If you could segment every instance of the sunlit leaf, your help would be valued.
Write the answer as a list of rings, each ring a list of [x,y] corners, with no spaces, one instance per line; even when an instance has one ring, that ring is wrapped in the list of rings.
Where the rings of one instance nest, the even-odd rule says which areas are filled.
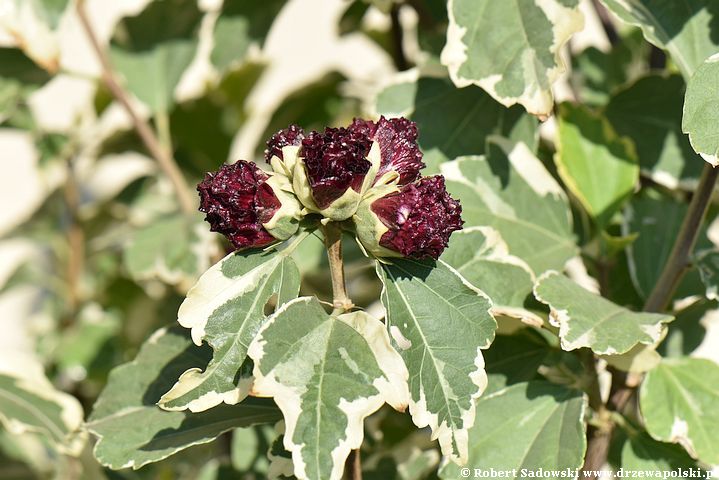
[[[327,314],[315,297],[302,297],[284,305],[265,324],[250,347],[249,354],[255,363],[254,374],[256,378],[253,390],[253,395],[273,397],[282,411],[285,419],[284,447],[292,453],[295,475],[300,479],[325,480],[337,480],[341,478],[346,459],[351,449],[359,448],[364,436],[363,420],[386,402],[398,409],[407,408],[407,370],[401,358],[391,346],[389,337],[382,323],[363,312],[355,312],[336,316]]]
[[[715,407],[719,401],[719,365],[709,360],[687,358],[665,359],[657,368],[649,372],[640,389],[640,406],[647,430],[657,440],[681,444],[694,456],[707,464],[719,464],[719,445],[716,441],[716,433],[719,428],[719,410]]]
[[[442,63],[449,68],[450,75],[457,86],[479,85],[506,107],[520,102],[530,113],[547,117],[553,109],[552,85],[565,70],[560,55],[561,48],[575,32],[580,31],[584,25],[583,15],[579,10],[579,0],[517,0],[509,1],[477,0],[448,0],[449,24],[446,44],[441,57]]]
[[[414,423],[420,427],[430,426],[433,439],[438,439],[444,454],[458,461],[467,460],[467,431],[474,423],[474,408],[476,401],[488,384],[481,349],[488,347],[493,341],[496,322],[490,313],[491,301],[480,291],[470,287],[458,273],[443,261],[420,261],[408,259],[399,259],[390,264],[378,264],[377,271],[384,285],[382,300],[387,312],[386,323],[395,345],[402,356],[410,373],[409,387],[411,396],[409,407]]]
[[[632,193],[639,179],[639,166],[633,146],[626,139],[618,137],[605,118],[593,114],[584,108],[563,104],[560,109],[559,132],[555,161],[560,175],[565,184],[590,215],[601,226],[605,226],[616,212],[621,208],[623,203]]]
[[[649,345],[659,341],[665,328],[664,324],[673,320],[673,316],[650,313],[636,313],[615,304],[585,289],[559,272],[547,272],[539,278],[535,287],[535,297],[550,307],[550,323],[558,327],[563,349],[572,350],[584,347],[591,348],[595,353],[611,355],[623,354],[639,343]]]
[[[191,330],[193,341],[199,346],[204,341],[213,348],[213,357],[206,369],[192,368],[184,372],[174,386],[159,401],[163,409],[174,410],[204,411],[222,403],[237,404],[247,396],[252,383],[252,364],[246,361],[248,347],[264,322],[266,305],[276,299],[276,305],[280,305],[296,297],[299,291],[299,273],[293,259],[284,253],[255,251],[231,253],[207,271],[189,292],[178,313],[178,323]]]
[[[716,88],[719,83],[719,53],[707,59],[690,79],[686,93],[682,123],[682,131],[688,134],[692,147],[706,161],[716,168],[719,164],[719,93]],[[719,17],[716,24],[719,29]],[[719,44],[715,49],[719,50]]]
[[[535,473],[542,469],[546,472],[574,471],[582,466],[586,445],[586,429],[584,417],[587,402],[582,393],[559,385],[536,381],[516,384],[480,400],[477,406],[477,423],[469,432],[470,453],[468,463],[464,468],[499,471],[514,470]],[[439,473],[443,479],[456,479],[465,476],[457,465],[449,464]]]

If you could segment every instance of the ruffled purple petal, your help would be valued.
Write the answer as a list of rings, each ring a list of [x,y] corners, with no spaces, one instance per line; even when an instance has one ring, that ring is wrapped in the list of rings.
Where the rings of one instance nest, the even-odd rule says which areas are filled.
[[[438,258],[447,246],[451,233],[462,228],[461,209],[460,202],[452,198],[446,190],[444,178],[439,176],[421,178],[418,182],[403,186],[399,191],[388,195],[373,202],[370,208],[389,230],[383,234],[379,242],[382,247],[401,253],[404,257],[421,258]]]
[[[302,140],[302,146],[301,155],[304,159],[313,198],[319,208],[324,209],[330,206],[332,202],[340,197],[350,188],[359,193],[365,176],[372,165],[366,158],[371,147],[371,140],[362,133],[343,128],[326,128],[323,133],[313,131]]]
[[[281,204],[270,186],[265,183],[269,177],[253,163],[241,160],[231,165],[223,165],[217,172],[207,173],[204,179],[197,187],[200,197],[200,211],[206,214],[205,220],[210,224],[211,230],[225,235],[236,249],[265,246],[277,240],[261,225],[270,220]]]
[[[413,182],[419,178],[421,169],[426,166],[422,161],[423,155],[417,144],[418,133],[416,123],[403,117],[387,119],[382,115],[377,123],[361,119],[355,119],[348,129],[367,136],[380,145],[381,161],[377,176],[379,180],[386,172],[395,171],[399,174],[399,185],[405,185]]]
[[[299,146],[305,137],[303,129],[295,124],[291,124],[288,128],[281,130],[274,134],[266,144],[267,146],[264,153],[266,161],[269,163],[272,157],[276,156],[283,160],[282,148],[286,146]]]

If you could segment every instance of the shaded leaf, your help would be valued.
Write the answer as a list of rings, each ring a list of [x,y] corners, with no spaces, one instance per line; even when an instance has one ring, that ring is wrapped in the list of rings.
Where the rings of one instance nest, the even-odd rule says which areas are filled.
[[[577,251],[572,230],[571,213],[565,193],[538,159],[522,143],[515,146],[504,140],[495,138],[488,145],[488,157],[465,157],[443,165],[442,172],[447,179],[447,189],[461,201],[465,226],[491,226],[499,232],[509,247],[509,252],[525,261],[537,274],[549,269],[561,269],[569,259],[575,256]]]
[[[110,468],[115,469],[132,467],[136,469],[149,463],[159,461],[190,446],[210,442],[222,433],[231,429],[265,423],[274,423],[281,418],[280,412],[272,402],[259,399],[248,399],[240,405],[232,406],[222,405],[203,413],[169,412],[161,409],[155,404],[182,372],[191,367],[203,367],[209,359],[209,349],[195,347],[184,329],[175,327],[158,331],[146,341],[133,361],[115,368],[110,374],[107,385],[96,402],[87,424],[87,429],[99,438],[94,451],[97,461]]]
[[[138,15],[123,18],[116,28],[112,40],[110,54],[113,65],[125,78],[128,89],[155,112],[168,112],[173,103],[174,91],[186,69],[194,58],[198,43],[197,32],[202,16],[195,0],[157,0],[152,2]]]
[[[378,96],[376,102],[376,112],[388,116],[406,116],[416,122],[420,133],[418,141],[425,154],[425,162],[429,167],[422,172],[436,171],[440,163],[462,155],[479,155],[485,153],[487,136],[500,135],[508,138],[514,142],[524,142],[531,150],[536,150],[538,143],[538,132],[536,119],[524,113],[520,107],[515,107],[508,110],[494,100],[480,88],[472,87],[458,89],[446,78],[421,77],[415,80],[405,80],[385,88]]]
[[[680,75],[661,76],[657,75],[650,75],[640,79],[631,85],[613,94],[605,110],[605,115],[619,134],[629,137],[634,142],[642,172],[648,175],[657,182],[670,188],[676,188],[679,184],[698,181],[702,167],[686,136],[681,131],[681,119],[685,84]],[[660,103],[656,98],[663,98]]]
[[[603,4],[623,21],[641,28],[646,39],[654,45],[667,51],[686,79],[690,78],[702,62],[719,49],[719,39],[716,32],[719,27],[719,4],[711,0],[602,0]]]

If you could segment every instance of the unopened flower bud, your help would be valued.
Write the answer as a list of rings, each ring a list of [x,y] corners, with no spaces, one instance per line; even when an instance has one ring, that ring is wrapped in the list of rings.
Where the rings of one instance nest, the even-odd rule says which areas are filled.
[[[216,172],[207,174],[197,188],[200,196],[200,210],[206,214],[205,220],[211,225],[211,230],[224,234],[236,249],[265,246],[279,240],[287,239],[297,231],[301,206],[292,193],[289,182],[284,176],[268,175],[251,162],[241,160],[231,165],[224,165]]]
[[[443,176],[423,177],[415,183],[399,186],[390,184],[377,186],[374,191],[363,200],[353,218],[356,227],[357,237],[366,251],[377,257],[438,258],[447,246],[451,233],[462,228],[461,207],[458,201],[452,198],[446,190]]]
[[[308,210],[320,213],[329,220],[339,221],[351,218],[363,196],[373,183],[380,163],[379,147],[364,134],[344,128],[327,128],[322,133],[313,131],[303,139],[292,177],[294,192]]]
[[[376,122],[360,119],[355,119],[348,129],[361,133],[379,144],[381,161],[376,177],[375,184],[384,184],[396,181],[399,185],[403,185],[414,182],[419,176],[420,170],[426,166],[422,161],[422,154],[417,143],[417,128],[415,123],[403,117],[388,119],[383,116]]]
[[[291,179],[294,167],[302,141],[305,137],[304,130],[299,126],[292,124],[288,128],[281,130],[272,136],[267,143],[267,147],[265,151],[265,160],[272,165],[274,171],[282,174]]]

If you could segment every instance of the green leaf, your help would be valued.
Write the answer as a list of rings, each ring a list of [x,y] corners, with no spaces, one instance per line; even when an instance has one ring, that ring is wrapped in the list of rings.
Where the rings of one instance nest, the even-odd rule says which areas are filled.
[[[668,258],[687,211],[687,205],[670,197],[664,196],[650,190],[646,190],[633,199],[625,211],[622,229],[624,235],[639,233],[638,237],[627,249],[627,256],[631,280],[640,295],[646,298],[654,287]],[[697,242],[696,250],[703,250],[711,247],[711,242],[707,239],[702,226],[702,231]],[[684,280],[690,280],[688,276]]]
[[[487,136],[500,135],[508,138],[514,142],[524,142],[531,150],[536,150],[538,143],[538,132],[536,119],[524,113],[521,107],[515,107],[508,110],[494,100],[480,88],[472,87],[458,89],[446,78],[421,77],[414,80],[403,80],[384,89],[378,96],[376,102],[377,113],[392,117],[405,116],[416,122],[420,133],[418,141],[425,154],[425,162],[435,173],[439,163],[464,155],[479,155],[485,153]]]
[[[540,469],[547,471],[575,470],[582,467],[586,446],[586,429],[584,418],[587,401],[581,392],[551,383],[535,381],[513,385],[491,396],[481,399],[477,406],[477,423],[470,431],[469,438],[470,448],[469,461],[465,467],[473,471],[475,467],[485,471],[492,469],[505,471],[516,469],[516,473],[509,474],[509,478],[526,478],[522,470],[536,472]],[[442,478],[451,479],[462,478],[461,467],[449,464],[439,472]]]
[[[124,264],[131,277],[136,280],[159,279],[167,283],[189,286],[198,278],[199,274],[209,267],[209,255],[215,247],[204,223],[199,223],[199,217],[190,219],[181,213],[154,220],[147,225],[138,229],[134,234],[124,253]]]
[[[261,2],[242,0],[224,0],[223,5],[215,25],[214,36],[214,45],[209,59],[221,72],[244,60],[252,43],[260,43],[264,41],[273,22],[284,5],[286,0],[268,0]]]
[[[389,337],[382,323],[363,312],[357,312],[336,316],[327,314],[315,297],[303,297],[285,304],[267,322],[250,346],[249,355],[255,363],[254,374],[256,379],[253,389],[253,395],[273,397],[282,411],[285,419],[284,447],[292,453],[295,474],[299,479],[334,480],[341,478],[345,462],[350,450],[359,448],[363,439],[363,420],[387,402],[400,411],[407,407],[407,370],[401,358],[391,346]]]
[[[197,50],[198,40],[197,32],[202,16],[195,0],[157,0],[150,3],[142,12],[135,16],[123,18],[116,28],[111,45],[110,54],[113,65],[125,78],[128,89],[150,108],[152,112],[168,112],[173,104],[174,91],[186,69],[192,61]]]
[[[187,412],[170,412],[160,409],[156,404],[162,394],[169,389],[175,379],[189,367],[203,367],[208,361],[209,349],[195,347],[183,328],[160,329],[144,343],[136,359],[111,371],[107,385],[96,402],[87,424],[87,429],[99,438],[94,451],[96,457],[103,465],[113,469],[132,467],[136,469],[149,463],[159,461],[190,446],[209,442],[224,432],[234,428],[266,423],[274,423],[280,419],[280,413],[274,404],[265,400],[249,399],[237,406],[219,406],[209,411],[195,414]]]
[[[640,394],[640,406],[647,430],[657,440],[681,444],[694,456],[706,464],[714,465],[719,464],[719,445],[716,434],[719,428],[719,410],[715,407],[719,402],[719,366],[710,360],[690,358],[666,359],[657,367],[649,372],[641,387]]]
[[[607,118],[618,133],[628,137],[634,142],[642,171],[657,182],[670,188],[675,188],[681,183],[696,183],[701,173],[702,163],[697,161],[697,157],[688,140],[681,130],[681,119],[685,86],[682,76],[676,74],[667,76],[651,75],[644,77],[627,87],[614,93],[606,107],[605,114]],[[660,103],[656,98],[663,98]]]
[[[495,138],[488,144],[488,157],[467,157],[442,165],[442,172],[446,177],[448,190],[462,201],[464,226],[490,226],[497,230],[508,244],[510,253],[523,259],[537,275],[549,269],[562,269],[567,261],[577,254],[572,228],[571,213],[565,193],[538,159],[522,144],[512,145],[506,140]]]
[[[689,79],[705,59],[719,50],[719,42],[716,36],[716,30],[719,26],[719,4],[712,0],[602,0],[603,4],[623,21],[641,28],[646,39],[654,45],[667,51],[686,79]]]
[[[559,335],[563,349],[569,351],[587,346],[597,354],[614,355],[625,353],[638,344],[652,345],[661,339],[665,329],[664,324],[673,320],[673,316],[650,313],[636,313],[615,304],[585,289],[560,273],[549,271],[539,278],[535,287],[535,297],[550,307],[550,323],[560,329]]]
[[[716,88],[719,83],[719,52],[706,60],[691,78],[688,84],[684,107],[684,112],[682,122],[682,131],[688,134],[693,149],[706,161],[715,167],[719,164],[719,117],[719,93]],[[719,20],[719,11],[716,18]],[[719,45],[714,49],[719,50]],[[716,26],[719,28],[719,21]]]
[[[0,125],[12,118],[18,110],[22,109],[29,95],[49,80],[50,76],[47,72],[39,67],[19,49],[13,48],[0,48]]]
[[[632,193],[639,179],[639,166],[634,148],[627,139],[618,137],[606,119],[594,114],[582,107],[575,107],[569,104],[563,104],[560,109],[559,132],[555,159],[560,177],[589,214],[601,227],[606,226],[612,217],[622,206],[624,202]]]
[[[247,396],[252,384],[251,363],[246,361],[248,347],[264,322],[266,305],[276,297],[276,305],[281,305],[297,296],[300,285],[299,272],[293,260],[286,253],[273,251],[256,251],[232,253],[209,269],[190,290],[178,313],[178,323],[191,330],[193,341],[198,345],[206,342],[213,348],[213,357],[205,370],[192,368],[184,372],[174,386],[160,400],[161,407],[168,410],[189,410],[195,412],[206,410],[222,403],[237,404]]]
[[[452,268],[443,261],[420,261],[408,259],[396,259],[390,264],[378,264],[377,271],[383,283],[382,302],[386,310],[386,325],[410,373],[409,387],[411,396],[409,408],[414,422],[419,428],[430,426],[433,439],[438,439],[443,453],[456,460],[462,461],[467,459],[467,430],[473,425],[476,400],[486,387],[487,381],[481,349],[487,348],[492,342],[497,324],[491,314],[491,301],[480,291],[472,287]]]
[[[57,390],[48,382],[44,384],[3,374],[0,374],[0,424],[11,433],[16,435],[28,432],[37,433],[47,439],[53,447],[57,448],[59,452],[71,455],[78,455],[84,446],[84,438],[78,433],[83,417],[82,407],[75,398]]]
[[[705,296],[711,300],[715,300],[719,299],[719,251],[714,250],[711,250],[700,253],[697,257],[695,261],[700,274],[701,279],[706,288]]]
[[[656,441],[646,432],[628,428],[626,432],[627,439],[623,439],[621,450],[621,467],[630,471],[668,471],[680,469],[698,469],[697,462],[690,457],[685,450],[676,445]]]
[[[542,318],[524,308],[525,301],[531,294],[535,279],[533,273],[527,264],[519,258],[509,254],[508,248],[498,231],[490,227],[470,227],[454,233],[451,237],[448,247],[441,256],[441,260],[456,270],[464,279],[487,295],[492,301],[492,312],[496,315],[505,315],[521,319],[528,323],[539,326],[543,323]]]
[[[541,335],[533,329],[527,328],[511,335],[497,335],[489,349],[484,352],[484,356],[488,378],[488,386],[483,395],[487,396],[503,389],[510,385],[535,379],[539,368],[553,351]]]
[[[549,116],[553,107],[552,85],[565,70],[560,54],[561,49],[574,33],[583,29],[584,19],[578,7],[580,0],[518,0],[497,2],[492,0],[448,0],[449,26],[447,32],[447,43],[442,52],[441,61],[449,70],[451,78],[459,88],[474,84],[483,88],[498,101],[508,107],[520,102],[532,115]]]

